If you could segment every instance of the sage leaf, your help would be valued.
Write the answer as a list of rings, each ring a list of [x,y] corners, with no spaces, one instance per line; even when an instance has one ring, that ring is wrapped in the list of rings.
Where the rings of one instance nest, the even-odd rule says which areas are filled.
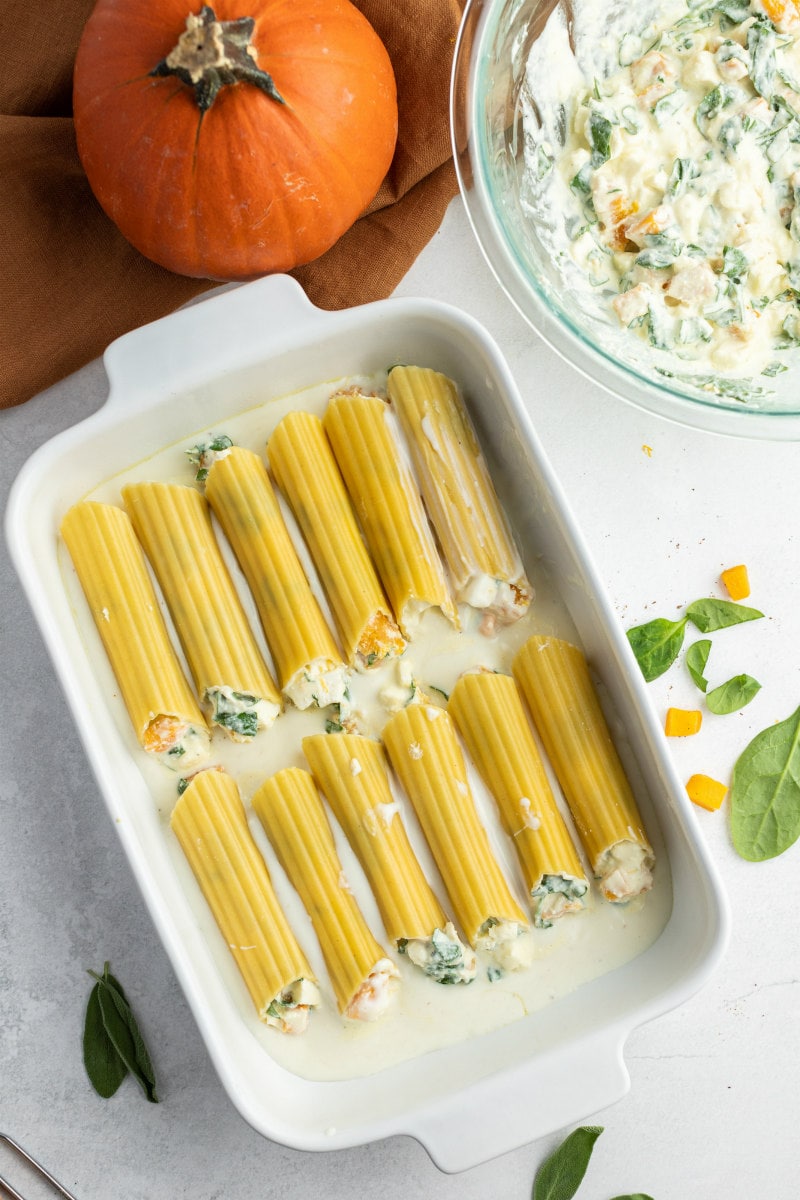
[[[613,1198],[613,1200],[652,1200],[651,1196],[641,1193],[637,1193],[633,1194],[627,1194],[619,1196]]]
[[[128,1003],[127,998],[120,983],[115,976],[110,973],[109,964],[104,963],[103,982],[115,988],[121,997]]]
[[[687,620],[685,618],[675,622],[660,617],[650,622],[633,628],[627,631],[627,637],[646,681],[650,682],[663,674],[676,659],[682,647]]]
[[[151,1100],[158,1102],[155,1093],[155,1077],[151,1059],[130,1006],[124,996],[120,994],[113,985],[109,985],[108,989],[118,1013],[128,1026],[135,1049],[136,1057],[136,1064],[143,1087]]]
[[[103,976],[90,972],[97,981],[99,1006],[105,1032],[125,1066],[141,1085],[149,1101],[158,1102],[155,1086],[155,1076],[150,1056],[124,992],[109,971],[109,964],[105,963]]]
[[[686,610],[686,617],[704,634],[756,619],[763,618],[764,614],[758,610],[730,601],[708,598],[693,602]]]
[[[100,983],[96,983],[90,993],[86,1011],[83,1038],[83,1056],[85,1068],[91,1084],[100,1096],[107,1099],[113,1096],[128,1073],[128,1069],[105,1030],[99,999]]]
[[[741,857],[749,861],[763,861],[780,855],[795,842],[800,834],[800,707],[789,718],[762,731],[747,745],[734,766],[730,793],[731,811],[731,830],[734,846]]]
[[[532,1200],[572,1200],[585,1174],[596,1140],[603,1131],[603,1127],[583,1126],[575,1129],[545,1161],[539,1169],[535,1179]]]
[[[708,638],[691,643],[687,651],[685,661],[692,679],[699,690],[706,693],[708,684],[703,674],[709,655],[712,643]]]
[[[761,688],[760,683],[751,676],[746,674],[740,674],[730,679],[707,694],[706,701],[709,710],[718,715],[726,715],[742,709],[750,702]]]

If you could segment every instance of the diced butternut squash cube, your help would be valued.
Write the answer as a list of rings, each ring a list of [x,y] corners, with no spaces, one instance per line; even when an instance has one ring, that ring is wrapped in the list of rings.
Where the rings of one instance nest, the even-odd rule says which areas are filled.
[[[690,777],[686,785],[687,792],[693,803],[709,811],[716,811],[721,807],[728,790],[724,784],[704,774],[695,774]]]
[[[699,732],[702,722],[702,713],[698,710],[686,710],[670,707],[667,711],[665,723],[665,734],[670,737],[680,737],[693,735]]]
[[[721,580],[732,600],[739,601],[750,596],[750,586],[747,568],[744,563],[724,570],[721,574]]]
[[[794,31],[798,26],[799,13],[797,0],[761,0],[761,7],[780,33]]]

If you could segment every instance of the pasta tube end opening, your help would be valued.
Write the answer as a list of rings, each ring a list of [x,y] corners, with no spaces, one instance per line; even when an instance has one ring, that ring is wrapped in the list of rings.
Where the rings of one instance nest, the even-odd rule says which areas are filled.
[[[384,1016],[394,999],[400,980],[399,973],[394,963],[387,958],[381,958],[373,967],[344,1010],[344,1016],[349,1019],[373,1022]]]
[[[398,947],[399,953],[405,953],[413,964],[436,982],[445,985],[473,982],[477,971],[477,960],[474,951],[461,941],[452,923],[448,921],[443,929],[435,928],[429,938],[400,939]]]
[[[595,874],[605,898],[613,903],[624,903],[648,891],[652,886],[655,861],[652,849],[647,845],[632,839],[622,839],[606,849],[595,864]]]
[[[454,629],[458,630],[462,627],[457,607],[449,598],[439,601],[412,596],[407,599],[398,615],[399,622],[404,635],[411,642],[418,632],[423,615],[430,609],[438,610]]]
[[[406,651],[406,642],[398,626],[387,612],[378,609],[365,626],[356,649],[356,665],[359,670],[367,670],[381,665],[386,659],[400,656]]]
[[[276,1028],[282,1033],[296,1035],[303,1033],[307,1028],[310,1010],[320,1005],[320,994],[316,983],[309,979],[299,977],[282,990],[259,1015],[267,1025]]]
[[[248,742],[262,729],[270,728],[281,711],[280,705],[271,700],[248,693],[236,691],[226,685],[219,685],[206,688],[204,699],[209,708],[211,723],[220,727],[235,741]]]
[[[517,921],[494,917],[489,917],[481,926],[475,940],[475,948],[490,957],[494,968],[502,972],[519,970],[530,966],[533,958],[533,945],[528,926]]]
[[[524,575],[513,581],[499,579],[482,572],[473,574],[457,594],[458,601],[484,612],[478,631],[485,636],[493,636],[498,628],[513,624],[525,615],[535,595],[533,587]]]
[[[182,772],[195,766],[204,761],[210,753],[210,739],[207,729],[187,721],[183,718],[173,714],[159,713],[150,720],[142,734],[142,745],[146,752],[170,769]]]
[[[589,885],[587,879],[561,874],[544,874],[536,887],[531,890],[532,904],[535,928],[550,928],[555,921],[566,915],[581,911],[585,908]]]
[[[283,689],[283,694],[297,709],[304,710],[311,707],[323,708],[333,705],[346,705],[349,700],[349,673],[345,666],[330,659],[320,657],[308,663],[297,671]]]

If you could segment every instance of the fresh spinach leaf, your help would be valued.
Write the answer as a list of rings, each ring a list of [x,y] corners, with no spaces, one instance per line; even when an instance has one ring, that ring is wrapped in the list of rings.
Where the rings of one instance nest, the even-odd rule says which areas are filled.
[[[99,994],[102,984],[96,983],[90,993],[86,1011],[83,1039],[83,1055],[84,1063],[90,1082],[101,1097],[108,1098],[114,1095],[128,1073],[128,1068],[118,1053],[105,1028],[100,1007]]]
[[[685,104],[688,95],[683,89],[677,89],[658,99],[651,109],[652,115],[661,128],[669,118],[677,113]]]
[[[554,156],[548,153],[546,149],[540,144],[536,147],[536,155],[534,173],[537,181],[541,181],[549,174],[553,167],[554,163]]]
[[[707,137],[705,125],[717,117],[721,111],[732,103],[736,94],[732,88],[725,84],[720,84],[707,93],[698,105],[695,116],[695,123],[702,134]]]
[[[592,166],[590,161],[583,165],[570,182],[570,187],[573,192],[580,196],[585,197],[589,196],[591,191],[591,184]]]
[[[714,7],[714,11],[720,14],[721,22],[721,27],[723,16],[730,26],[740,24],[752,15],[750,9],[749,0],[721,0]]]
[[[741,754],[734,767],[730,794],[731,808],[731,829],[734,847],[743,858],[749,861],[763,861],[781,854],[796,841],[800,833],[800,707],[789,718],[758,733]]]
[[[629,133],[634,134],[638,133],[641,127],[637,110],[633,105],[627,105],[622,108],[620,113],[621,121],[624,127]]]
[[[761,688],[760,683],[751,676],[746,674],[741,674],[733,677],[707,694],[706,700],[709,710],[718,715],[726,715],[742,709],[750,702]]]
[[[603,1131],[603,1127],[581,1126],[572,1132],[539,1168],[535,1180],[532,1200],[572,1200],[585,1174],[596,1140]]]
[[[713,327],[705,318],[695,316],[681,319],[678,334],[678,342],[682,344],[692,344],[699,341],[710,342],[713,335]]]
[[[748,258],[738,248],[726,245],[723,249],[723,259],[722,272],[735,283],[741,283],[747,275],[749,268]]]
[[[221,712],[215,715],[215,723],[242,737],[254,737],[258,731],[258,714],[253,711],[244,711],[242,712]]]
[[[635,258],[634,266],[652,270],[663,270],[673,265],[676,257],[669,249],[658,248],[656,249],[646,249]]]
[[[754,385],[746,379],[732,379],[711,375],[696,375],[671,371],[662,367],[656,367],[657,372],[668,378],[674,378],[701,391],[731,399],[741,403],[747,403],[751,400],[761,399],[771,394],[765,388]],[[705,257],[704,253],[700,256]]]
[[[747,49],[751,58],[750,76],[755,90],[765,99],[770,100],[775,90],[776,50],[776,38],[774,30],[767,21],[757,18],[754,24],[747,31]]]
[[[609,159],[611,151],[611,136],[613,127],[611,121],[595,109],[590,113],[588,129],[588,137],[591,149],[591,165],[596,168]]]
[[[758,610],[730,601],[708,598],[693,602],[686,610],[686,617],[703,633],[712,632],[741,623],[761,618],[765,615]]]
[[[742,139],[743,133],[743,124],[741,118],[737,115],[724,122],[719,131],[718,136],[718,140],[721,148],[726,158],[734,154]]]
[[[677,197],[683,194],[691,181],[698,177],[699,169],[691,158],[675,158],[666,188],[664,196]]]
[[[627,637],[646,681],[650,682],[663,674],[676,659],[682,646],[687,622],[686,617],[676,622],[663,618],[658,618],[650,622],[633,628],[627,631]]]
[[[687,650],[685,661],[690,674],[695,684],[701,691],[706,692],[708,683],[703,674],[709,655],[712,642],[706,638],[692,643]]]

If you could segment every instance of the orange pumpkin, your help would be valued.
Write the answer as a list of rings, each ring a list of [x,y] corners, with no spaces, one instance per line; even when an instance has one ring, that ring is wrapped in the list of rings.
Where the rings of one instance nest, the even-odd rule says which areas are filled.
[[[95,197],[126,238],[146,256],[181,275],[236,281],[291,268],[320,256],[349,228],[375,195],[389,167],[397,136],[397,103],[393,70],[384,46],[366,19],[348,0],[222,0],[188,15],[187,0],[99,0],[84,30],[74,67],[74,113],[78,152]]]

